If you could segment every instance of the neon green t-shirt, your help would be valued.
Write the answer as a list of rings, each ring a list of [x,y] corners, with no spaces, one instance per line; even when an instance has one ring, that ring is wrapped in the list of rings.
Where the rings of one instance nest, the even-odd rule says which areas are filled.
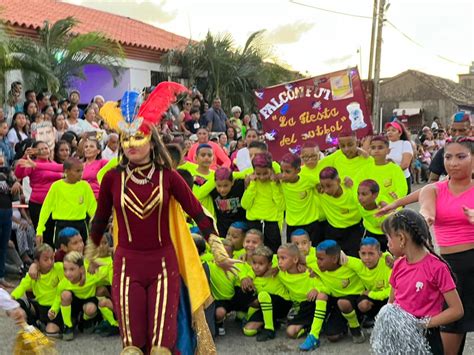
[[[306,266],[314,270],[315,264],[317,268],[316,248],[314,247],[310,247],[310,249],[308,255],[306,255]]]
[[[347,158],[339,148],[337,151],[318,162],[317,169],[321,170],[326,167],[334,167],[338,172],[341,181],[344,181],[345,177],[349,177],[353,180],[360,171],[367,171],[367,169],[373,161],[373,158],[371,157],[366,158],[361,156],[357,156],[351,159]]]
[[[254,168],[252,167],[250,167],[242,171],[234,172],[233,173],[233,178],[238,179],[244,179],[245,177],[254,173]],[[279,164],[275,161],[272,161],[272,166],[275,173],[278,174],[281,172],[281,168]]]
[[[57,287],[64,276],[63,265],[62,263],[55,263],[52,269],[47,274],[40,274],[37,280],[32,280],[28,274],[23,278],[18,286],[12,291],[11,296],[15,299],[20,299],[28,291],[33,292],[36,300],[41,306],[52,306],[56,297]]]
[[[280,184],[272,181],[261,182],[261,181],[256,180],[250,182],[243,195],[241,201],[241,205],[246,211],[246,216],[247,220],[252,221],[259,220],[279,222],[281,219],[285,202]]]
[[[322,208],[330,225],[335,228],[346,228],[354,225],[360,222],[361,216],[358,207],[358,202],[354,199],[354,195],[352,191],[342,186],[343,194],[337,198],[324,193],[319,195]]]
[[[314,179],[310,179],[305,175],[300,174],[298,182],[292,183],[281,182],[281,186],[284,198],[286,214],[286,221],[289,226],[297,226],[306,225],[316,221],[318,221],[320,207],[317,203],[319,199],[315,198],[316,191],[316,183]]]
[[[215,212],[213,203],[212,198],[209,194],[202,194],[200,191],[204,186],[208,180],[214,180],[214,171],[210,170],[209,174],[202,174],[198,172],[197,167],[193,170],[189,172],[193,175],[194,182],[193,187],[193,192],[206,210],[210,212],[215,219]]]
[[[257,291],[257,294],[264,291],[270,294],[279,296],[286,300],[290,300],[289,292],[288,291],[277,276],[273,277],[255,277],[253,281],[255,287]]]
[[[211,261],[206,263],[209,267],[210,273],[210,280],[211,292],[214,299],[219,300],[229,300],[233,297],[235,292],[234,287],[235,279],[236,277],[232,274],[226,275],[225,271],[213,262]]]
[[[391,254],[387,252],[382,254],[376,267],[372,269],[367,268],[361,260],[353,257],[349,257],[346,266],[355,271],[361,280],[366,290],[370,291],[368,295],[371,298],[375,300],[385,300],[389,298],[391,290],[391,286],[389,282],[392,270],[386,263],[385,260],[386,256]]]
[[[233,258],[236,259],[240,259],[240,257],[244,255],[246,252],[247,251],[243,248],[239,250],[234,250],[233,253]]]
[[[311,290],[315,289],[320,291],[324,288],[322,283],[320,279],[316,277],[311,277],[309,272],[307,269],[304,273],[290,274],[288,272],[284,272],[280,270],[278,273],[278,278],[288,291],[291,301],[300,303],[306,301],[307,301],[307,295]]]
[[[365,170],[361,170],[352,181],[354,182],[353,189],[356,195],[359,184],[364,180],[369,179],[376,181],[379,186],[380,191],[377,200],[378,202],[383,201],[389,204],[400,198],[406,196],[408,189],[405,176],[402,169],[397,164],[390,162],[384,165],[376,165],[373,160],[372,160]]]
[[[351,295],[359,295],[365,290],[361,280],[354,270],[345,265],[340,266],[339,268],[333,271],[321,271],[316,262],[316,264],[313,270],[321,279],[325,290],[328,294],[334,297],[341,297]]]
[[[92,218],[94,215],[97,207],[97,203],[93,191],[88,182],[82,180],[74,184],[70,184],[61,179],[53,183],[50,188],[43,203],[40,214],[37,229],[37,235],[42,235],[45,229],[45,225],[51,213],[54,220],[66,220],[71,221],[83,220],[88,216]]]
[[[365,229],[372,233],[376,234],[383,235],[382,226],[383,221],[389,216],[387,215],[382,216],[377,218],[376,213],[378,212],[378,208],[371,210],[367,210],[359,204],[358,205],[359,211],[362,217],[363,221],[363,225]]]
[[[86,277],[84,285],[81,286],[79,283],[75,284],[71,283],[67,278],[63,278],[58,285],[55,299],[53,304],[50,309],[57,313],[58,313],[60,307],[61,301],[61,293],[66,290],[72,292],[77,298],[82,299],[87,299],[93,297],[95,297],[97,285],[109,277],[109,273],[110,267],[100,267],[96,273],[92,275],[86,272]]]

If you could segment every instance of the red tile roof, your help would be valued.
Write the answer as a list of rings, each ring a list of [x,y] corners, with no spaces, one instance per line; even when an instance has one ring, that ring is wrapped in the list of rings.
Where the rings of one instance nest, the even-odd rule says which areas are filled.
[[[73,30],[79,34],[95,31],[101,32],[111,39],[116,41],[123,45],[128,46],[145,48],[153,50],[164,51],[184,46],[189,43],[189,39],[144,23],[133,19],[85,7],[57,1],[53,0],[8,0],[1,1],[0,10],[0,18],[10,25],[33,29],[38,29],[42,27],[45,20],[49,20],[51,23],[69,16],[72,16],[81,22]]]

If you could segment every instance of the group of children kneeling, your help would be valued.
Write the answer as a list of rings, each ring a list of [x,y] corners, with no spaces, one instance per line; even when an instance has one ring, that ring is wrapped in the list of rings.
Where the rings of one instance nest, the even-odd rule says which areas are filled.
[[[111,285],[113,272],[110,242],[107,233],[103,238],[99,247],[100,257],[92,263],[84,257],[84,241],[79,231],[74,228],[66,227],[59,232],[59,247],[55,252],[50,245],[45,243],[38,246],[35,251],[34,262],[30,267],[28,274],[23,278],[18,286],[12,291],[11,295],[20,305],[26,314],[28,324],[37,326],[48,336],[60,338],[64,340],[73,340],[76,327],[84,333],[95,333],[105,336],[119,335],[118,323],[114,317],[113,306],[111,299]]]
[[[275,255],[264,243],[263,233],[256,229],[245,230],[245,223],[237,222],[232,225],[223,243],[230,257],[240,260],[237,274],[229,276],[213,261],[203,238],[197,234],[193,234],[204,268],[207,272],[215,309],[207,318],[212,330],[215,323],[218,335],[225,335],[224,320],[233,310],[242,321],[242,333],[247,336],[255,336],[259,342],[275,339],[277,326],[286,325],[286,335],[291,338],[299,338],[306,335],[306,339],[299,346],[300,351],[310,351],[320,347],[320,337],[323,332],[329,341],[334,342],[344,337],[348,330],[354,343],[361,343],[365,341],[363,329],[372,327],[378,312],[386,303],[394,303],[415,316],[430,321],[422,323],[427,330],[425,335],[434,354],[443,354],[439,326],[462,317],[462,306],[458,296],[457,302],[450,302],[443,312],[445,300],[457,293],[452,275],[446,263],[433,252],[429,230],[422,216],[416,212],[405,209],[387,218],[383,225],[391,253],[382,251],[380,243],[376,238],[366,237],[361,240],[358,253],[359,258],[347,256],[336,241],[329,239],[321,242],[313,248],[308,233],[300,228],[291,233],[291,243],[281,245]]]

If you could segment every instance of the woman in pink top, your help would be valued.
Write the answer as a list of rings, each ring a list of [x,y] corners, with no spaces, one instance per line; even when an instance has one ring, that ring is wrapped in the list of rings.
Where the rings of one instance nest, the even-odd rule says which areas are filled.
[[[90,185],[97,200],[98,196],[100,187],[99,183],[97,179],[97,172],[109,162],[106,160],[101,158],[101,154],[100,143],[95,139],[90,139],[90,138],[85,141],[83,148],[84,152],[84,169],[82,179],[87,181]]]
[[[440,327],[458,320],[463,316],[463,307],[449,267],[446,262],[437,255],[433,250],[429,228],[422,215],[410,209],[404,209],[387,218],[383,224],[383,230],[387,234],[389,250],[397,259],[393,268],[390,283],[392,287],[389,303],[394,303],[420,320],[420,325],[426,328],[426,337],[431,348],[432,354],[441,355],[445,354],[440,335]],[[400,339],[401,343],[406,339]]]
[[[457,288],[463,304],[465,313],[463,319],[442,328],[442,336],[446,354],[458,354],[464,347],[466,332],[474,331],[474,225],[468,217],[474,209],[474,182],[472,178],[472,172],[474,161],[474,139],[467,137],[458,137],[446,143],[444,155],[444,164],[450,179],[426,186],[421,192],[419,198],[421,207],[420,211],[428,222],[433,225],[436,239],[441,254],[451,267],[457,278]]]
[[[35,229],[36,230],[42,205],[52,183],[62,178],[63,174],[63,169],[62,165],[50,160],[50,151],[47,144],[41,141],[36,141],[31,148],[28,148],[23,159],[19,160],[15,169],[15,175],[19,180],[29,176],[31,190],[32,190],[29,202],[29,213]],[[53,241],[54,231],[54,222],[50,217],[46,224],[46,229],[42,237],[46,243],[54,247]],[[34,155],[36,158],[32,161],[29,155]]]
[[[201,144],[206,144],[210,145],[213,151],[213,161],[210,167],[213,171],[219,167],[226,167],[230,168],[231,162],[230,158],[227,155],[220,147],[217,143],[209,141],[209,133],[208,128],[202,127],[198,129],[197,134],[198,139],[197,143],[193,144],[189,150],[187,156],[187,161],[195,162],[195,158],[197,149]]]

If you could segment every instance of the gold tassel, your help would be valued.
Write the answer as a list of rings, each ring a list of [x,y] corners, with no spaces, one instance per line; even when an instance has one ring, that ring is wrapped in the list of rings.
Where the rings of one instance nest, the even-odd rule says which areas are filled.
[[[49,339],[42,333],[39,330],[32,326],[30,326],[25,323],[22,328],[18,333],[15,344],[13,354],[16,355],[57,355],[58,353],[56,349],[53,341]]]

